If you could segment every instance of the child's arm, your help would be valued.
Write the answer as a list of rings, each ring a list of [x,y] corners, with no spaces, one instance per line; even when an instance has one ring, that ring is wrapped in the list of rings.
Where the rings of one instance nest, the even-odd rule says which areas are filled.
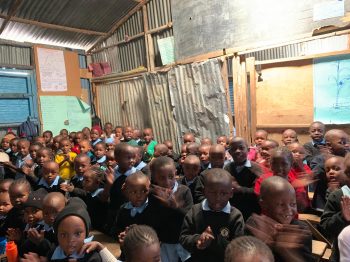
[[[201,233],[203,232],[195,232],[194,213],[194,208],[192,208],[186,215],[183,222],[179,239],[180,244],[188,251],[192,254],[196,249],[197,251],[197,244],[198,242],[201,238]]]
[[[114,182],[115,177],[114,174],[114,170],[110,167],[111,168],[107,168],[105,172],[105,184],[104,189],[99,196],[102,202],[108,202],[111,188]]]
[[[203,180],[204,182],[203,174],[200,174],[197,178],[195,182],[194,188],[194,197],[193,201],[194,203],[198,203],[202,202],[205,198],[203,191],[204,187],[204,185]]]

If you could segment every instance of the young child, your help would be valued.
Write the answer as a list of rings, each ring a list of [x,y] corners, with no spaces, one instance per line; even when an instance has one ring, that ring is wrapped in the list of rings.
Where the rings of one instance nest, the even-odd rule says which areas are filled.
[[[340,188],[345,184],[346,180],[345,173],[344,175],[345,168],[344,163],[345,159],[342,157],[336,156],[332,156],[334,157],[331,157],[325,161],[325,169],[327,180],[327,184],[328,186],[326,194],[326,199],[328,199],[328,196],[333,192]]]
[[[261,239],[270,245],[275,257],[275,261],[314,261],[311,250],[312,250],[312,236],[308,227],[305,223],[295,219],[297,212],[297,208],[295,191],[291,184],[286,179],[276,176],[265,179],[261,186],[260,203],[263,216],[254,215],[246,221],[246,228],[249,233]],[[295,260],[285,256],[287,256],[291,254],[300,260]],[[266,236],[266,238],[261,237]]]
[[[115,139],[113,138],[107,138],[106,140],[105,138],[106,148],[107,146],[107,151],[114,151],[116,143],[115,144]]]
[[[31,157],[34,162],[37,162],[37,152],[44,146],[41,143],[35,142],[31,144],[29,148],[29,153]]]
[[[63,153],[57,154],[56,154],[55,158],[55,162],[58,163],[59,167],[59,174],[62,179],[67,180],[71,179],[74,175],[75,174],[74,167],[74,160],[77,154],[73,152],[71,152],[71,142],[67,139],[62,139],[59,144],[60,144],[60,148],[62,152]]]
[[[199,152],[199,156],[201,163],[201,171],[203,171],[209,168],[211,168],[209,158],[210,145],[205,144],[200,146],[199,146],[198,150]]]
[[[132,146],[138,146],[137,142],[133,139],[133,127],[129,126],[126,126],[123,131],[123,136],[124,138],[123,142],[125,142]]]
[[[137,143],[139,144],[141,141],[142,133],[140,129],[134,129],[133,134],[133,138],[136,142]]]
[[[257,161],[260,157],[259,152],[263,142],[267,140],[268,135],[267,131],[263,130],[257,130],[255,133],[254,141],[255,145],[250,147],[249,146],[248,159],[251,161]]]
[[[10,143],[10,139],[9,138],[5,136],[6,137],[3,137],[1,141],[1,145],[0,149],[1,151],[7,153],[8,155],[11,151]]]
[[[8,214],[13,207],[10,200],[9,192],[3,191],[1,191],[0,194],[0,237],[6,237],[6,231],[4,227],[6,220]]]
[[[242,236],[237,238],[236,238],[230,242],[225,251],[225,262],[242,262],[240,261],[249,262],[253,262],[257,261],[264,262],[274,262],[274,257],[269,247],[262,241],[254,237],[250,236]]]
[[[321,150],[325,150],[326,149],[325,145],[325,141],[324,137],[325,133],[325,126],[322,122],[316,121],[312,123],[311,124],[309,128],[309,134],[311,138],[312,141],[309,142],[304,144],[304,149],[305,147],[306,153],[305,159],[307,162],[309,166],[313,158],[321,153]]]
[[[79,144],[83,139],[83,133],[81,131],[77,131],[79,132],[76,132],[75,137],[73,141],[72,153],[73,152],[77,154],[81,154]]]
[[[314,196],[312,201],[312,205],[314,208],[323,209],[326,202],[327,182],[326,174],[324,167],[325,159],[332,155],[338,156],[345,157],[349,150],[349,135],[342,130],[338,129],[333,129],[328,131],[325,135],[325,140],[327,149],[329,152],[329,154],[325,153],[314,157],[310,164],[310,166],[314,175],[315,179],[318,179],[315,189]]]
[[[153,139],[153,130],[150,128],[145,128],[143,131],[143,138],[142,145],[144,149],[145,153],[143,157],[143,161],[147,163],[150,162],[153,157],[154,153],[155,144],[156,146],[157,142],[154,140]]]
[[[60,135],[56,136],[53,138],[52,149],[53,150],[55,154],[61,154],[62,152],[60,148],[60,141],[64,138]]]
[[[199,156],[199,149],[200,145],[194,142],[190,142],[192,143],[187,143],[186,146],[187,155],[195,155]]]
[[[100,139],[102,131],[98,128],[94,127],[91,129],[90,136],[91,147],[94,147],[97,143],[102,142],[101,137]]]
[[[113,127],[112,123],[108,122],[104,124],[104,131],[103,136],[105,140],[107,139],[110,138],[114,139],[115,135],[114,133],[113,135]],[[107,141],[105,141],[103,141],[105,142]]]
[[[243,235],[244,223],[241,212],[237,209],[230,205],[229,201],[233,194],[232,181],[232,176],[226,171],[222,169],[214,168],[207,171],[204,181],[204,190],[205,200],[201,203],[194,205],[190,211],[186,215],[182,227],[180,237],[180,242],[184,248],[188,250],[191,254],[191,261],[205,262],[208,261],[223,261],[225,249],[229,242],[236,237]]]
[[[235,193],[230,203],[241,211],[244,218],[247,219],[253,212],[258,213],[259,211],[259,207],[257,198],[254,193],[254,187],[257,180],[262,174],[262,170],[258,164],[248,159],[248,147],[246,142],[243,138],[239,137],[234,137],[230,142],[229,147],[230,147],[229,151],[234,161],[229,163],[225,166],[225,170],[231,174],[233,181],[233,185]]]
[[[76,132],[72,131],[74,132],[70,132],[68,137],[72,145],[74,145],[75,138],[76,136]]]
[[[209,156],[210,168],[224,168],[225,163],[229,163],[230,162],[225,161],[225,150],[224,146],[217,144],[210,146]]]
[[[116,137],[119,141],[123,142],[124,141],[123,132],[123,127],[121,126],[116,126],[115,129],[115,139]]]
[[[81,254],[80,251],[82,247],[87,240],[89,233],[91,223],[89,215],[87,211],[83,208],[76,205],[67,205],[57,216],[54,225],[54,231],[57,237],[59,245],[48,254],[48,259],[53,262],[58,261],[68,260],[68,258],[75,259],[78,261],[94,262],[98,262],[102,261],[100,256],[98,252],[94,251],[87,253],[85,252]]]
[[[195,141],[195,137],[193,133],[185,133],[183,136],[183,144],[194,143]]]
[[[26,202],[31,191],[31,187],[28,181],[23,178],[21,178],[14,181],[11,185],[9,191],[10,201],[13,207],[7,214],[7,216],[3,225],[2,231],[6,232],[9,240],[15,240],[20,239],[21,233],[24,229],[26,224],[24,222],[24,203]]]
[[[105,143],[103,142],[99,142],[95,144],[94,149],[95,161],[93,161],[93,165],[100,167],[100,168],[105,170],[106,168],[106,163],[105,165],[106,160],[106,156],[107,148]]]
[[[48,161],[43,164],[42,172],[42,176],[39,180],[37,184],[37,188],[43,188],[48,192],[61,192],[63,195],[66,192],[61,189],[61,184],[65,183],[65,182],[59,175],[59,165],[54,161]]]
[[[168,149],[166,145],[164,144],[157,144],[156,146],[155,144],[154,152],[154,156],[153,154],[154,158],[156,158],[162,156],[167,156],[168,152]]]
[[[60,137],[61,135],[63,139],[64,137],[65,139],[69,138],[69,134],[68,136],[69,133],[67,129],[61,129],[59,133]]]
[[[85,139],[83,139],[79,144],[80,152],[83,154],[87,154],[90,158],[91,162],[94,158],[94,154],[92,152],[92,148],[89,140]]]
[[[9,187],[10,187],[14,180],[12,179],[4,179],[0,181],[0,193],[4,192],[8,192],[9,191]]]
[[[296,131],[292,129],[286,129],[282,134],[282,140],[281,140],[283,145],[285,146],[289,145],[289,144],[294,142],[298,142],[298,139]]]
[[[149,165],[147,165],[143,160],[142,162],[142,157],[144,152],[144,148],[142,146],[139,146],[135,147],[135,152],[136,156],[135,161],[135,166],[136,170],[141,171],[145,174],[149,176],[150,178],[150,172]]]
[[[261,158],[259,159],[257,159],[257,164],[258,162],[260,166],[263,172],[263,173],[267,173],[271,171],[270,162],[271,152],[279,146],[277,142],[277,141],[269,139],[264,141],[263,141],[260,148],[260,154]]]
[[[21,170],[22,169],[24,165],[32,165],[32,159],[29,153],[30,142],[28,140],[24,139],[20,139],[17,144],[18,154],[16,164],[17,172],[15,176],[15,179],[22,178],[24,177],[24,175]]]
[[[178,184],[175,178],[176,174],[175,162],[170,158],[165,156],[161,156],[152,161],[151,167],[152,183],[152,192],[155,197],[161,200],[161,201],[166,208],[163,212],[159,210],[159,216],[168,219],[162,219],[162,223],[157,227],[157,231],[159,238],[162,243],[161,248],[161,257],[163,261],[177,262],[179,258],[184,261],[190,256],[179,243],[179,236],[184,216],[189,210],[193,204],[191,193],[188,187]]]
[[[191,155],[185,159],[185,160],[182,166],[184,176],[179,180],[180,184],[185,185],[191,190],[192,199],[193,197],[194,199],[195,187],[195,182],[197,178],[200,173],[201,167],[200,163],[201,164],[200,160],[197,156]]]
[[[53,134],[50,130],[46,130],[48,131],[43,132],[43,136],[45,141],[45,146],[51,148],[52,148],[53,140]]]
[[[217,144],[222,144],[220,145],[224,146],[225,150],[225,159],[227,162],[231,162],[233,160],[232,157],[229,153],[228,146],[228,141],[227,136],[219,136],[217,139]]]
[[[84,127],[82,130],[83,135],[83,139],[89,140],[90,138],[90,129],[88,127]]]
[[[112,151],[107,151],[106,156],[106,161],[107,169],[112,170],[113,170],[117,167],[117,163],[114,155],[114,150]]]
[[[168,152],[167,156],[171,158],[176,162],[179,160],[180,156],[175,151],[174,153],[173,146],[173,142],[170,140],[167,140],[163,141],[163,145],[164,143],[168,148]]]
[[[203,138],[201,140],[201,145],[207,145],[211,146],[213,143],[211,139],[207,137]]]

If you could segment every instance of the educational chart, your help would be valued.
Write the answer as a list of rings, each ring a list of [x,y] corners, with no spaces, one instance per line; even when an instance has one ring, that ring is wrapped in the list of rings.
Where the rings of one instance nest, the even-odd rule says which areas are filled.
[[[40,96],[41,109],[43,126],[43,130],[51,130],[54,135],[58,135],[60,130],[64,128],[68,130],[69,132],[74,131],[78,131],[82,129],[87,126],[91,126],[91,121],[90,106],[78,98],[74,96]]]
[[[42,48],[38,48],[37,51],[38,56],[39,70],[41,86],[41,90],[47,92],[62,92],[67,91],[67,84],[65,63],[63,51],[59,50],[48,49]]]
[[[350,56],[339,56],[331,58],[314,59],[314,121],[321,121],[327,124],[343,124],[350,123]]]

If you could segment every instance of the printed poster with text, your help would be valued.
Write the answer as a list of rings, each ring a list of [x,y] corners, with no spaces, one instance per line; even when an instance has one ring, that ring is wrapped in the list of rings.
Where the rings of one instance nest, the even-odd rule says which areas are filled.
[[[350,123],[350,56],[335,56],[337,57],[314,59],[314,121],[320,121],[326,124],[345,124]]]
[[[42,48],[37,49],[39,67],[39,71],[41,86],[41,90],[45,92],[62,92],[67,91],[67,86],[66,71],[63,51],[59,50],[50,49]]]

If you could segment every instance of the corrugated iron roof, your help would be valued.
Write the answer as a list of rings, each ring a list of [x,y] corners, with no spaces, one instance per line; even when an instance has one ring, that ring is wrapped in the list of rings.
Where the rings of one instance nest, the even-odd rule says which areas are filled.
[[[118,21],[130,11],[134,7],[139,3],[134,0],[35,0],[24,0],[20,5],[14,16],[22,19],[26,19],[44,23],[58,25],[72,28],[89,30],[103,33],[107,33],[113,26]],[[21,41],[35,42],[69,47],[83,49],[88,49],[100,36],[96,35],[64,31],[59,29],[48,29],[35,25],[31,25],[10,21],[6,27],[0,38]],[[5,0],[0,2],[0,15],[8,15],[12,4],[16,0]]]

